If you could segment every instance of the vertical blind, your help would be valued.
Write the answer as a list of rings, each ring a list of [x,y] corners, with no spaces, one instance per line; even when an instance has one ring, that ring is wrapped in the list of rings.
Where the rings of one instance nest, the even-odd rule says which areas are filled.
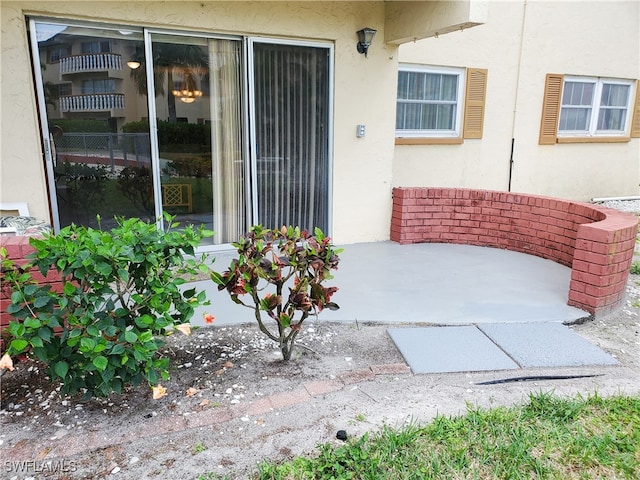
[[[316,226],[327,232],[328,226],[328,193],[329,153],[328,149],[329,103],[329,58],[327,49],[323,48],[255,43],[254,48],[254,62],[256,129],[256,177],[258,213],[258,221],[266,227],[277,228],[283,225],[295,225],[310,231]]]

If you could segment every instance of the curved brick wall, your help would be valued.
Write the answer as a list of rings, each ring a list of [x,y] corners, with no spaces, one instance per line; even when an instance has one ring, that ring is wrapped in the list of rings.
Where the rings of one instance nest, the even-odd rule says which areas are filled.
[[[391,228],[391,240],[404,244],[427,242],[467,244],[507,249],[539,256],[572,268],[568,304],[585,310],[596,316],[608,313],[620,306],[625,298],[626,283],[633,258],[639,219],[633,215],[591,204],[532,195],[482,190],[438,188],[394,188]]]

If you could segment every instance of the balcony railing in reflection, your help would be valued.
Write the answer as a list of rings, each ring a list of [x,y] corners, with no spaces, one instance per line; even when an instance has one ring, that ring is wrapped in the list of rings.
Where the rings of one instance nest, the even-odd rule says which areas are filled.
[[[66,112],[99,111],[106,111],[110,110],[123,109],[125,105],[125,98],[124,94],[110,93],[104,93],[102,94],[93,94],[66,96],[60,97],[60,105],[61,111]]]
[[[108,53],[96,53],[94,54],[85,54],[66,57],[60,59],[60,73],[64,75],[73,73],[93,71],[116,70],[122,70],[123,66],[122,61],[122,57],[120,54]]]

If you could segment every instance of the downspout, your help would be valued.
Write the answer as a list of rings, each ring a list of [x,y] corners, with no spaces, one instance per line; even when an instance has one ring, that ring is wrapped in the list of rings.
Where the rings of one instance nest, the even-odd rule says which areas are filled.
[[[516,74],[516,81],[513,112],[512,123],[512,134],[510,155],[509,162],[508,187],[508,191],[511,192],[512,186],[512,180],[514,161],[515,134],[515,130],[518,96],[520,85],[520,78],[522,55],[524,40],[525,26],[526,14],[527,0],[524,0],[523,5],[523,10],[521,26],[521,32],[518,56],[518,64]]]

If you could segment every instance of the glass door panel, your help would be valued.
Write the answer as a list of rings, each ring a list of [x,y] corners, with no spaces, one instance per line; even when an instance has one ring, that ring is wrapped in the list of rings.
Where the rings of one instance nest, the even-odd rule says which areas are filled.
[[[236,41],[174,35],[151,34],[152,47],[161,191],[161,209],[175,216],[181,224],[203,225],[216,232],[216,237],[207,240],[217,244],[235,241],[246,230],[245,165],[242,146],[241,81],[241,43]]]
[[[328,48],[255,42],[253,46],[253,60],[255,127],[255,175],[258,222],[270,228],[278,228],[284,225],[295,225],[312,232],[316,226],[327,232],[329,225],[329,105],[330,89]]]
[[[89,27],[37,21],[30,24],[37,46],[34,63],[40,67],[36,72],[43,87],[43,129],[49,137],[51,146],[50,188],[58,227],[62,227],[72,224],[97,226],[97,215],[101,215],[101,223],[104,228],[114,226],[114,216],[139,217],[151,220],[155,218],[153,195],[149,130],[138,128],[140,120],[148,118],[146,91],[136,83],[136,70],[144,60],[142,31],[115,27]]]

